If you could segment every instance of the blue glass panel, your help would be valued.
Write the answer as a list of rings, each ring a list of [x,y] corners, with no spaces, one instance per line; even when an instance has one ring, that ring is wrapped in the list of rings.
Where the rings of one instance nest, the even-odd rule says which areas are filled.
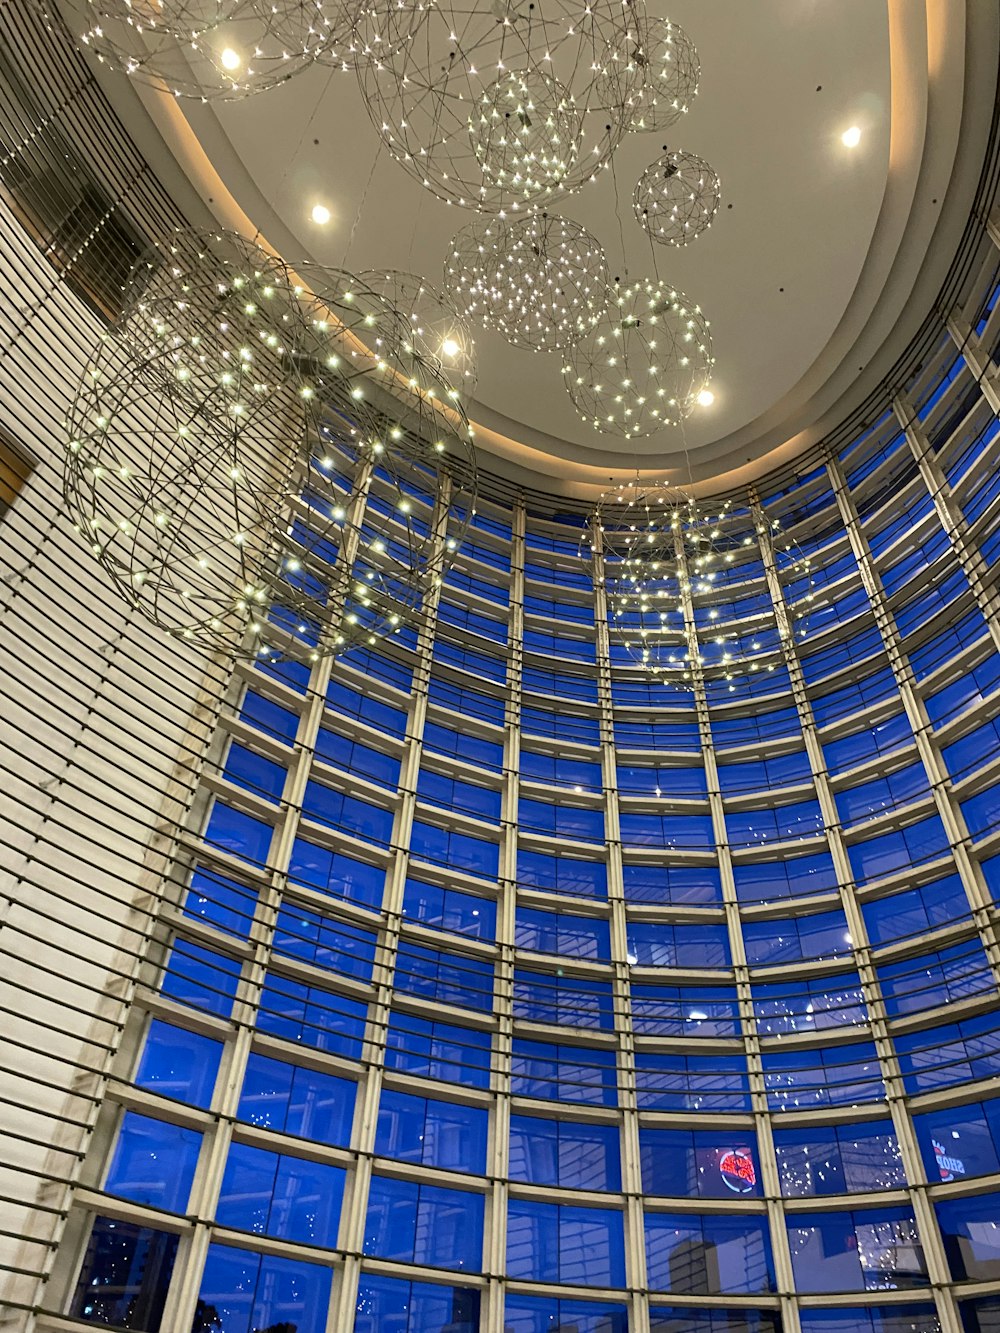
[[[825,742],[823,749],[829,772],[834,776],[859,766],[875,756],[891,753],[913,742],[913,734],[905,713],[900,713],[895,716],[847,736]]]
[[[613,1125],[592,1125],[571,1121],[560,1121],[524,1115],[512,1115],[510,1123],[510,1179],[537,1185],[548,1185],[571,1189],[618,1191],[621,1187],[620,1147],[618,1127]]]
[[[781,1318],[777,1311],[752,1309],[744,1307],[728,1309],[713,1308],[653,1306],[650,1311],[650,1333],[781,1333]]]
[[[308,1262],[259,1254],[227,1246],[209,1245],[196,1316],[202,1320],[202,1328],[194,1327],[191,1333],[261,1333],[293,1330],[297,1333],[325,1333],[332,1278],[330,1270]],[[221,1329],[211,1321],[213,1315],[219,1320]]]
[[[514,1015],[516,1019],[532,1022],[610,1031],[614,1026],[613,991],[610,983],[589,979],[564,977],[560,969],[555,976],[517,968],[514,975]]]
[[[739,1037],[741,1032],[735,988],[724,986],[654,986],[632,983],[633,1026],[637,1034],[681,1037],[697,1039],[716,1037]]]
[[[424,1019],[408,1014],[393,1014],[387,1034],[385,1061],[386,1067],[418,1076],[482,1088],[490,1086],[491,1041],[489,1032]]]
[[[527,831],[544,833],[575,840],[602,843],[604,839],[604,815],[602,810],[580,808],[565,804],[553,804],[521,797],[518,806],[518,820],[520,827]]]
[[[628,1314],[625,1305],[544,1297],[525,1296],[508,1293],[504,1306],[504,1333],[559,1333],[564,1330],[570,1330],[574,1333],[628,1333]]]
[[[608,921],[526,908],[518,906],[515,925],[515,945],[520,949],[591,959],[610,958],[610,929]]]
[[[616,1211],[511,1199],[508,1205],[507,1250],[507,1272],[510,1277],[524,1280],[608,1287],[625,1286],[623,1215]]]
[[[439,1002],[485,1012],[493,1009],[493,966],[491,961],[456,956],[443,951],[403,942],[398,949],[395,983],[397,990]]]
[[[774,1277],[769,1234],[765,1218],[745,1215],[646,1213],[645,1232],[648,1278],[651,1289],[687,1295],[706,1295],[768,1292],[774,1290]]]
[[[303,814],[308,818],[346,832],[359,835],[367,841],[387,846],[391,835],[393,823],[393,811],[380,808],[360,799],[336,791],[311,778],[307,783],[303,801]]]
[[[940,1324],[933,1304],[909,1303],[901,1306],[837,1307],[823,1309],[803,1306],[800,1316],[802,1333],[940,1333]]]
[[[417,791],[418,799],[426,803],[456,810],[493,823],[497,822],[500,816],[501,796],[499,791],[427,770],[422,768],[418,774]]]
[[[727,928],[723,925],[708,924],[698,925],[630,922],[628,926],[628,960],[632,965],[655,967],[712,968],[728,967],[731,961]]]
[[[257,904],[257,894],[255,890],[217,872],[202,868],[194,870],[184,904],[185,914],[204,921],[221,930],[243,936],[248,935]]]
[[[392,1179],[374,1175],[370,1184],[363,1250],[367,1254],[397,1261],[477,1272],[481,1266],[483,1234],[484,1200],[482,1195],[436,1186]]]
[[[868,1012],[858,974],[854,971],[823,978],[804,978],[798,984],[782,982],[772,984],[756,983],[753,988],[753,1007],[760,1034],[778,1036],[787,1033],[798,1032],[843,1030],[846,1026],[868,1022]]]
[[[340,1167],[276,1153],[239,1143],[230,1145],[215,1218],[220,1225],[324,1247],[335,1247],[346,1171]]]
[[[298,837],[294,842],[289,867],[290,878],[335,896],[367,906],[381,905],[385,874],[381,867],[358,861],[341,853],[320,846]]]
[[[254,663],[254,669],[269,677],[282,683],[298,693],[305,693],[311,672],[307,664],[290,659],[275,661],[267,661],[258,658]]]
[[[198,1107],[207,1107],[210,1103],[223,1047],[221,1042],[173,1025],[159,1019],[152,1019],[135,1078],[135,1085]]]
[[[933,1184],[1000,1172],[1000,1100],[990,1100],[914,1116],[914,1125],[928,1180]]]
[[[742,1112],[750,1109],[749,1081],[744,1056],[689,1056],[677,1053],[659,1054],[641,1050],[636,1054],[636,1072],[637,1100],[641,1109],[658,1110],[688,1110],[710,1112]]]
[[[603,899],[607,897],[607,867],[603,861],[587,861],[564,856],[559,857],[519,849],[517,856],[517,868],[518,880],[522,885],[574,896]]]
[[[497,844],[467,835],[452,832],[414,820],[410,842],[411,853],[416,857],[437,865],[448,866],[490,879],[496,879],[498,867],[499,849]]]
[[[796,1287],[799,1292],[833,1292],[923,1286],[928,1282],[925,1262],[912,1213],[905,1208],[817,1214],[790,1214],[786,1219]]]
[[[813,961],[825,958],[832,958],[851,951],[851,941],[844,912],[839,908],[833,911],[777,920],[743,922],[743,933],[748,962],[752,965],[770,966],[789,961]]]
[[[477,767],[495,772],[501,772],[503,760],[503,744],[486,740],[480,736],[428,721],[424,725],[423,746],[425,750],[453,756]]]
[[[535,752],[522,748],[520,755],[520,775],[522,779],[574,788],[579,791],[601,792],[603,785],[601,768],[599,763]]]
[[[863,904],[862,908],[870,940],[875,945],[909,938],[968,917],[971,912],[961,879],[958,875],[951,875],[915,889],[910,889]]]
[[[491,941],[495,937],[497,908],[495,900],[468,894],[456,889],[445,888],[408,877],[404,888],[403,915],[424,925]]]
[[[625,898],[631,903],[692,905],[697,904],[710,905],[722,902],[720,871],[714,866],[667,867],[660,865],[637,865],[626,863],[623,868]]]
[[[226,780],[274,803],[281,797],[287,772],[285,767],[256,753],[234,741],[230,745],[222,775]]]
[[[778,897],[795,897],[834,892],[837,887],[837,880],[831,856],[827,851],[810,855],[790,858],[777,863],[735,864],[733,869],[738,899],[742,902],[769,902]]]
[[[385,1088],[380,1098],[375,1147],[377,1154],[424,1165],[481,1174],[485,1171],[488,1114],[485,1108],[423,1098]]]
[[[361,742],[326,728],[320,728],[317,736],[315,749],[317,758],[323,762],[347,772],[355,773],[381,786],[395,788],[399,782],[400,760],[392,754],[385,754]]]
[[[679,815],[661,814],[644,814],[624,812],[620,815],[620,828],[623,845],[627,847],[634,846],[681,849],[709,849],[715,847],[715,841],[711,816],[688,814]]]
[[[866,1042],[801,1051],[780,1052],[768,1050],[761,1056],[769,1103],[773,1110],[790,1110],[818,1105],[843,1105],[883,1100],[884,1088],[874,1046]]]
[[[179,1236],[106,1217],[98,1216],[94,1221],[70,1311],[71,1316],[84,1322],[151,1333],[159,1333],[163,1309],[177,1251]]]
[[[327,701],[330,707],[342,714],[356,718],[391,736],[403,737],[406,727],[406,713],[403,709],[394,707],[366,694],[356,691],[334,679],[327,690]]]
[[[215,799],[204,835],[205,842],[222,850],[258,865],[263,865],[267,857],[273,832],[272,826]]]
[[[761,1192],[756,1136],[752,1130],[722,1132],[642,1128],[640,1132],[640,1160],[644,1193],[663,1196],[731,1198],[735,1195],[759,1196]]]
[[[281,741],[291,743],[296,737],[298,725],[298,714],[281,706],[252,689],[248,687],[244,695],[240,711],[241,718]]]
[[[223,1016],[229,1016],[239,981],[241,968],[237,960],[178,937],[175,942],[167,967],[161,979],[161,991],[179,1002]]]
[[[975,1300],[959,1301],[959,1308],[965,1333],[996,1333],[1000,1328],[1000,1297],[992,1296]],[[904,1329],[899,1333],[905,1333]]]
[[[906,868],[941,857],[950,850],[947,836],[938,816],[934,815],[900,830],[887,833],[867,841],[854,843],[848,849],[853,874],[857,883],[874,880]]]
[[[257,1023],[258,1029],[289,1041],[357,1059],[361,1056],[363,1035],[367,1011],[367,1004],[315,987],[311,987],[279,975],[270,975],[262,988]]]
[[[351,923],[338,921],[305,908],[286,904],[278,912],[272,949],[276,954],[293,957],[322,969],[365,980],[370,980],[375,956],[376,937],[373,932],[361,929]]]
[[[350,1141],[356,1086],[351,1080],[252,1053],[248,1060],[237,1114],[239,1118],[255,1125],[322,1143],[346,1146]]]
[[[875,1122],[865,1124],[837,1125],[819,1129],[774,1129],[774,1140],[783,1195],[787,1197],[812,1196],[904,1188],[907,1184],[896,1138],[890,1122]]]
[[[617,1078],[615,1053],[606,1049],[554,1045],[515,1038],[513,1042],[511,1084],[514,1095],[581,1104],[617,1106]]]
[[[199,1132],[126,1110],[122,1119],[115,1147],[103,1186],[108,1192],[167,1211],[182,1212],[186,1209],[202,1139]]]
[[[480,1293],[477,1289],[425,1283],[413,1283],[386,1277],[363,1275],[359,1287],[354,1333],[479,1333]]]
[[[1000,1195],[993,1193],[964,1199],[939,1202],[935,1208],[953,1278],[995,1281],[1000,1277]]]

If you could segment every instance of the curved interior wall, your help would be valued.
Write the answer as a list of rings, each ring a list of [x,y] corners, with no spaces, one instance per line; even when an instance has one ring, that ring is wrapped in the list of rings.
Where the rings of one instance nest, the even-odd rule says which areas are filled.
[[[998,999],[1000,616],[993,569],[999,553],[997,229],[982,224],[959,302],[941,315],[934,345],[848,445],[737,502],[756,540],[733,577],[740,626],[751,627],[774,668],[675,694],[638,674],[609,637],[601,582],[580,555],[581,520],[519,496],[484,499],[458,564],[431,601],[421,632],[320,667],[221,667],[166,644],[109,599],[59,510],[59,427],[76,371],[102,326],[85,257],[112,254],[109,234],[170,224],[169,206],[139,164],[89,182],[104,206],[72,243],[26,233],[9,188],[0,202],[0,261],[11,278],[2,323],[3,424],[37,464],[0,528],[5,726],[3,948],[2,1328],[394,1333],[630,1333],[993,1330],[1000,1326],[1000,1005]],[[58,140],[85,155],[105,108],[82,63],[19,14],[38,121],[7,141],[5,167]],[[819,593],[804,638],[781,637],[778,626],[808,592],[775,558],[767,535],[774,516],[813,558]],[[336,494],[333,456],[312,504]],[[45,101],[53,70],[74,89]],[[57,151],[46,189],[64,189]]]

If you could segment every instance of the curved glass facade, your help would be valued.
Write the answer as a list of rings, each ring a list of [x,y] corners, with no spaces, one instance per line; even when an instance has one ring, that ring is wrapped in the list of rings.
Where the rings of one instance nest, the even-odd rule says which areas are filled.
[[[846,443],[734,497],[729,524],[752,537],[727,573],[724,616],[710,625],[686,605],[688,639],[726,628],[750,646],[737,679],[676,690],[648,679],[609,633],[602,554],[591,561],[582,512],[489,481],[459,559],[412,630],[330,664],[239,665],[231,673],[127,643],[132,626],[105,628],[92,657],[84,587],[56,702],[33,682],[44,677],[60,558],[51,477],[5,515],[4,589],[25,575],[28,611],[2,643],[12,716],[24,696],[72,741],[58,752],[52,799],[11,857],[19,885],[0,901],[4,957],[31,961],[0,993],[5,1015],[28,1013],[5,1054],[20,1080],[3,1102],[29,1108],[5,1140],[13,1171],[41,1182],[32,1202],[47,1228],[0,1229],[0,1269],[39,1280],[44,1293],[8,1305],[12,1329],[120,1328],[165,1333],[995,1333],[1000,1329],[1000,680],[1000,231],[979,227],[960,291],[919,359]],[[331,441],[295,518],[338,501],[336,447]],[[6,195],[0,201],[4,263],[30,250]],[[772,538],[776,522],[812,560],[812,589]],[[99,326],[60,288],[82,349]],[[389,526],[377,470],[362,501]],[[435,527],[429,497],[413,495],[411,520]],[[46,1146],[45,1168],[21,1164],[27,1143]],[[66,1028],[77,1044],[57,1074],[43,1061],[60,1058]],[[72,693],[92,671],[95,704]],[[133,806],[157,816],[136,833]],[[73,96],[92,114],[83,77]]]
[[[436,592],[423,629],[330,664],[239,667],[173,877],[176,901],[161,915],[98,1132],[70,1317],[122,1327],[418,1333],[733,1330],[930,1330],[996,1328],[1000,1274],[1000,1015],[998,987],[1000,624],[993,566],[1000,550],[995,285],[966,333],[952,328],[892,408],[842,452],[767,499],[748,494],[732,520],[757,536],[728,574],[733,612],[759,645],[733,682],[696,682],[692,693],[651,682],[609,635],[600,563],[581,557],[582,519],[483,502],[457,566]],[[817,595],[805,632],[784,633],[808,587],[786,578],[769,534],[775,517],[812,558]],[[318,459],[310,505],[336,502],[336,458]]]

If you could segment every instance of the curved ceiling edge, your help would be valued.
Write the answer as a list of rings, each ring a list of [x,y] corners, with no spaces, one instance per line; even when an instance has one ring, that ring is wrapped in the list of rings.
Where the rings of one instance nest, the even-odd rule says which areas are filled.
[[[994,94],[997,72],[997,16],[993,8],[954,0],[946,19],[932,0],[918,7],[909,0],[889,0],[892,59],[892,131],[889,180],[872,243],[852,298],[829,344],[798,385],[763,417],[732,437],[702,447],[692,459],[694,480],[711,489],[760,476],[815,444],[876,387],[918,328],[949,267],[977,183],[989,127],[982,114],[985,96]],[[197,193],[218,223],[260,237],[285,254],[296,252],[295,240],[241,165],[247,192],[258,216],[252,221],[213,165],[212,156],[228,144],[217,120],[150,88],[102,78],[105,88],[166,182],[183,187],[185,198]],[[587,495],[603,488],[610,472],[621,471],[622,455],[588,453],[577,461],[565,458],[565,445],[516,426],[520,439],[513,439],[499,413],[477,412],[478,440],[496,470],[514,482],[544,490]],[[658,470],[645,457],[639,464],[648,475]],[[144,107],[143,134],[135,114]],[[955,10],[961,4],[964,18],[956,23]],[[928,201],[943,196],[943,209]],[[838,364],[826,374],[831,358]]]

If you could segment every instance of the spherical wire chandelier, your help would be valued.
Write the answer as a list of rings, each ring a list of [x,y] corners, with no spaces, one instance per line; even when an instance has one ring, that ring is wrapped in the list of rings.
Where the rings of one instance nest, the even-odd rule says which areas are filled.
[[[176,96],[204,101],[237,100],[273,89],[319,60],[344,68],[349,61],[355,4],[332,3],[328,0],[294,4],[289,0],[241,0],[219,3],[208,0],[139,0],[66,0],[65,16],[78,41],[105,63],[141,81],[164,87]]]
[[[759,541],[763,536],[748,516],[734,512],[730,502],[702,502],[667,484],[645,484],[638,480],[614,488],[601,497],[592,517],[595,551],[600,549],[609,626],[615,646],[628,662],[675,688],[693,689],[697,683],[722,686],[732,692],[747,678],[774,671],[782,663],[782,644],[764,578]],[[783,575],[809,589],[791,613],[798,635],[804,634],[813,592],[812,564],[774,522],[766,537],[782,550]],[[753,584],[753,612],[746,610],[747,590]]]
[[[92,552],[127,603],[162,630],[202,648],[248,657],[294,656],[312,661],[398,631],[420,614],[423,600],[454,558],[475,503],[475,463],[467,418],[437,370],[404,347],[397,311],[350,275],[336,270],[314,271],[309,289],[264,251],[226,233],[208,236],[185,232],[144,256],[130,285],[125,317],[99,342],[70,409],[64,486],[67,509]],[[449,492],[456,504],[438,503]]]
[[[665,129],[687,113],[699,89],[701,66],[696,47],[684,29],[669,20],[643,14],[636,24],[640,37],[640,49],[636,59],[643,71],[643,77],[633,90],[630,111],[630,129],[638,133]]]
[[[563,369],[564,384],[581,417],[602,432],[631,438],[648,436],[665,427],[678,424],[690,414],[711,380],[714,358],[708,323],[698,306],[669,284],[652,279],[638,279],[610,288],[602,314],[567,351]]]
[[[481,218],[466,225],[453,237],[445,264],[445,282],[463,314],[495,330],[513,346],[532,351],[554,351],[568,349],[594,321],[602,307],[609,277],[603,246],[583,227],[574,221],[542,211],[517,219]]]
[[[445,0],[430,6],[411,0],[365,5],[356,28],[358,81],[373,124],[395,159],[441,199],[487,213],[509,212],[541,204],[580,187],[606,164],[628,129],[632,104],[646,74],[634,58],[641,46],[633,6],[612,0],[498,0],[490,6]]]
[[[398,313],[403,331],[408,334],[399,350],[404,356],[413,351],[426,363],[434,368],[464,402],[474,395],[478,373],[477,351],[471,322],[458,309],[450,297],[417,274],[394,270],[364,270],[358,276],[370,291],[377,294]]]
[[[663,155],[644,170],[636,185],[633,196],[633,210],[637,221],[657,243],[678,247],[690,244],[709,228],[720,206],[721,195],[718,175],[708,163],[696,155],[680,150],[666,150]]]

